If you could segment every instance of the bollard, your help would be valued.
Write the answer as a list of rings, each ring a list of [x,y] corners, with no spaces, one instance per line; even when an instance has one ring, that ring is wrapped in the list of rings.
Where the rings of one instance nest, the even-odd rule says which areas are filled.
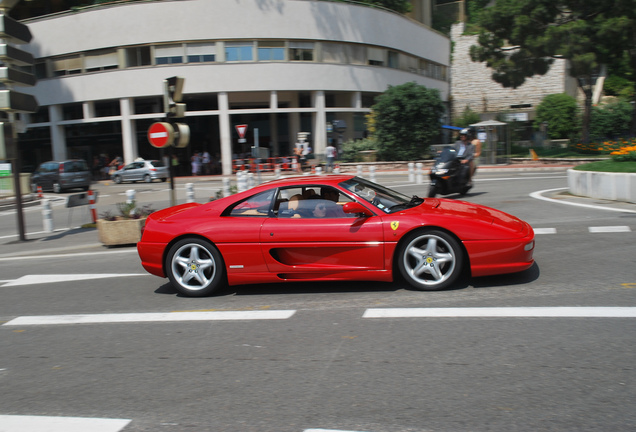
[[[44,232],[54,232],[54,225],[52,215],[52,210],[51,205],[49,199],[43,199],[41,202],[42,208],[43,222]]]
[[[280,164],[276,164],[275,169],[275,178],[277,179],[281,178],[281,169]]]
[[[415,175],[414,168],[415,170],[415,165],[413,162],[409,162],[408,165],[408,174],[409,182],[415,182]]]
[[[316,173],[317,175],[321,175],[323,174],[322,167],[318,167],[320,166],[316,167]]]
[[[254,187],[255,185],[255,180],[254,175],[252,172],[248,172],[247,175],[247,189],[250,189]]]
[[[370,181],[374,182],[375,184],[376,180],[376,168],[375,166],[371,166],[369,167],[370,177]]]
[[[186,195],[187,201],[185,202],[190,203],[195,202],[194,186],[193,183],[188,183],[185,185],[186,189]]]
[[[43,193],[42,188],[41,186],[37,186],[37,195],[39,200],[43,199]]]
[[[359,177],[363,177],[363,169],[362,165],[357,165],[357,174]]]
[[[244,191],[247,190],[247,180],[246,173],[243,171],[237,171],[237,189],[239,193]]]
[[[88,192],[89,202],[89,206],[92,218],[92,222],[95,223],[97,222],[97,216],[95,204],[95,196],[93,190],[89,189]]]
[[[423,177],[422,173],[423,169],[423,164],[421,163],[416,163],[416,184],[422,184],[423,182]]]
[[[335,165],[334,170],[333,168],[333,173],[336,174],[340,174],[340,167],[339,165]]]
[[[225,177],[222,179],[223,185],[223,196],[226,197],[230,196],[231,195],[230,186],[230,179]]]
[[[294,158],[292,161],[292,171],[297,172],[299,171],[298,163],[296,159]]]
[[[130,189],[126,191],[127,200],[126,203],[129,204],[135,202],[136,192],[135,190]]]

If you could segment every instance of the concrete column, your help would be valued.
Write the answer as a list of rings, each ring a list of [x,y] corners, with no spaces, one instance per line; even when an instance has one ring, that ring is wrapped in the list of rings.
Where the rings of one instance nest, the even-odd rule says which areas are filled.
[[[278,119],[276,113],[272,113],[269,115],[270,121],[270,150],[271,148],[270,156],[281,155],[278,142]],[[278,96],[277,91],[270,91],[270,109],[278,109]]]
[[[220,146],[221,152],[222,174],[225,175],[232,175],[232,150],[231,133],[229,107],[229,97],[227,92],[221,92],[217,94],[219,113]]]
[[[121,123],[123,146],[123,157],[125,165],[131,162],[138,157],[139,153],[136,132],[136,126],[134,122],[130,117],[134,112],[134,100],[131,98],[122,98],[120,101]]]
[[[86,119],[91,119],[95,117],[95,108],[93,100],[88,102],[84,102],[82,105],[83,113],[83,118]]]
[[[312,93],[312,103],[316,111],[313,115],[313,130],[312,135],[314,152],[317,158],[322,158],[325,153],[327,139],[326,130],[326,114],[325,107],[326,107],[324,91],[316,91]]]
[[[285,149],[283,150],[282,154],[289,154],[293,155],[294,146],[297,141],[297,133],[301,132],[300,127],[300,112],[293,112],[289,114],[289,136],[291,148]],[[298,108],[298,94],[297,91],[290,102],[290,108]]]
[[[63,113],[61,105],[49,105],[50,132],[52,143],[52,156],[54,160],[64,160],[68,158],[66,143],[65,131],[64,126],[58,124],[63,120]]]

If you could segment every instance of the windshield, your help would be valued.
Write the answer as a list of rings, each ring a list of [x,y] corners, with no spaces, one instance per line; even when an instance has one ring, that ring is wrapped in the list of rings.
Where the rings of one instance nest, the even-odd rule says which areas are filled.
[[[341,183],[340,186],[353,193],[362,200],[372,204],[379,209],[386,213],[390,213],[423,204],[424,200],[416,196],[410,197],[391,189],[382,186],[359,177],[355,177]]]
[[[457,152],[455,148],[449,146],[443,148],[436,158],[438,162],[447,162],[453,160],[457,157]]]

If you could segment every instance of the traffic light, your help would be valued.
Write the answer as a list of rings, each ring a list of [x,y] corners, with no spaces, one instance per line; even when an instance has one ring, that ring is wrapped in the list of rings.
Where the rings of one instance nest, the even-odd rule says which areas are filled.
[[[182,77],[172,77],[164,80],[164,111],[169,118],[180,118],[185,117],[186,104],[181,102],[183,94],[183,87],[185,79]]]

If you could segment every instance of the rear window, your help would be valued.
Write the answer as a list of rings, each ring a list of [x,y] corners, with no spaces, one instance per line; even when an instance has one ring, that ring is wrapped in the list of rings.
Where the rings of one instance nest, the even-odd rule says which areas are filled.
[[[157,161],[150,161],[150,164],[155,167],[163,167],[165,166],[163,162],[161,161],[155,160]]]
[[[86,161],[80,160],[76,161],[68,161],[63,165],[65,165],[64,172],[78,172],[89,171]]]

